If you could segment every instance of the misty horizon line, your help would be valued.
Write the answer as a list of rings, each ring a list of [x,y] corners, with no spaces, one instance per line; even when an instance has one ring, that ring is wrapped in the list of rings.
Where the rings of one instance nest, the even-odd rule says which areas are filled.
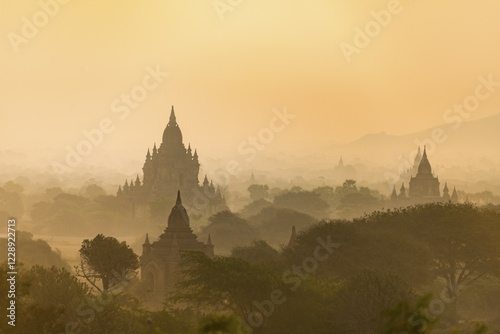
[[[385,130],[369,132],[359,136],[355,139],[348,141],[340,141],[321,145],[321,149],[330,149],[336,147],[347,146],[358,142],[367,137],[383,135],[390,137],[407,137],[415,135],[441,127],[451,126],[450,123],[446,123],[443,119],[443,123],[407,133],[396,133]],[[9,151],[16,152],[42,151],[46,150],[53,151],[60,150],[63,148],[51,146],[52,147],[26,148],[28,147],[16,148],[0,147],[0,153]],[[500,111],[496,112],[496,113],[470,120],[463,120],[461,124],[469,124],[483,121],[489,119],[500,117]],[[280,153],[285,154],[303,153],[310,152],[312,147],[318,147],[316,143],[310,147],[292,150],[277,149]],[[137,147],[131,148],[127,148],[100,148],[99,151],[111,151],[134,152],[144,149]],[[228,145],[223,148],[223,150],[229,150],[233,148],[233,145]],[[158,144],[162,141],[159,139],[155,142]]]

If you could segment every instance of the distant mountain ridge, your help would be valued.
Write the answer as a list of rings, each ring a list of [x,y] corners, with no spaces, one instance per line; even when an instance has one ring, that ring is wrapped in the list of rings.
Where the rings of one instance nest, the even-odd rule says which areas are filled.
[[[416,151],[417,147],[427,145],[431,155],[435,155],[437,159],[455,159],[461,156],[465,158],[478,157],[490,157],[500,161],[500,113],[491,116],[473,121],[464,121],[458,126],[454,124],[445,124],[417,132],[405,135],[391,135],[384,132],[373,134],[368,134],[350,143],[343,145],[330,146],[328,150],[341,152],[345,155],[363,157],[374,159],[379,158],[385,159],[390,157],[392,161],[395,156],[408,155]]]

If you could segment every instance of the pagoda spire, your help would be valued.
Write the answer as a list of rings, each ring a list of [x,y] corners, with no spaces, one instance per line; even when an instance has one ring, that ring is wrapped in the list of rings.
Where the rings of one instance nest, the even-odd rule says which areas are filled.
[[[452,203],[458,203],[458,194],[456,190],[456,187],[454,187],[453,192],[451,198]]]
[[[214,246],[211,239],[211,235],[209,233],[208,237],[207,244],[206,242],[205,254],[210,257],[213,257],[215,255],[214,252]]]
[[[178,190],[176,202],[176,205],[179,206],[179,205],[182,206],[182,202],[180,192],[180,190]]]
[[[404,183],[402,183],[400,190],[400,197],[406,197],[406,189],[404,185]]]
[[[397,194],[396,189],[394,184],[393,189],[391,196],[392,199],[396,199],[397,198]]]
[[[418,168],[418,174],[425,174],[432,175],[432,169],[430,163],[428,159],[426,150],[426,146],[424,146],[424,150],[423,155]]]
[[[146,234],[145,242],[144,242],[142,246],[143,246],[143,255],[149,254],[151,251],[151,245],[150,243],[148,234]]]
[[[414,166],[412,167],[417,168],[418,168],[419,165],[422,159],[421,147],[419,145],[418,150],[418,151],[416,155],[415,154],[414,162]]]
[[[171,107],[171,112],[168,125],[171,126],[177,126],[176,118],[174,110],[174,106]]]
[[[148,149],[146,157],[148,161],[149,160],[151,159],[151,155],[149,147]]]
[[[451,199],[450,195],[449,194],[449,189],[446,181],[443,191],[443,195],[442,197],[444,201],[450,201]]]
[[[422,146],[418,146],[418,150],[416,155],[416,159],[418,156],[418,159],[421,159],[422,158],[421,147]]]
[[[250,179],[250,183],[252,184],[256,184],[256,180],[253,170],[252,171]]]

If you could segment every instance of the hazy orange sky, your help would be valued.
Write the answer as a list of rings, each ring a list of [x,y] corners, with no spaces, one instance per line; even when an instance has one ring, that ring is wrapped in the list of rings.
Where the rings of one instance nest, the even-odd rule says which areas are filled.
[[[273,108],[286,108],[296,117],[284,131],[276,135],[273,147],[289,151],[351,141],[367,133],[385,132],[396,134],[405,134],[443,123],[444,111],[475,92],[479,77],[491,74],[500,81],[500,20],[500,2],[492,0],[460,1],[400,0],[400,13],[392,15],[392,20],[349,64],[338,46],[342,42],[353,44],[356,26],[362,28],[374,19],[370,13],[388,8],[388,1],[282,0],[266,1],[244,0],[220,19],[212,0],[181,0],[119,1],[73,0],[61,6],[57,14],[15,53],[8,33],[22,34],[23,16],[30,21],[41,9],[39,1],[1,0],[0,5],[0,58],[0,149],[43,148],[61,149],[82,140],[82,130],[95,128],[103,118],[110,118],[116,127],[114,131],[106,136],[102,149],[146,148],[159,141],[173,103],[185,140],[210,155],[219,147],[234,148],[248,136],[269,125]],[[111,102],[143,82],[147,67],[158,67],[170,74],[157,88],[149,92],[147,98],[122,121],[112,110]],[[469,117],[475,119],[498,113],[500,101],[500,88]]]

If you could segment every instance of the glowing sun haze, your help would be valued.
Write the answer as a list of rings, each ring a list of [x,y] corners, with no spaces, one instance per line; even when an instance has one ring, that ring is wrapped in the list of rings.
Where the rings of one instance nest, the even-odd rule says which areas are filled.
[[[106,137],[102,147],[109,149],[147,149],[154,141],[160,142],[163,129],[167,123],[171,105],[175,105],[178,120],[185,139],[208,154],[216,154],[219,147],[232,148],[270,123],[273,108],[286,108],[297,117],[272,143],[273,148],[290,151],[314,148],[353,140],[367,133],[387,132],[397,134],[405,134],[443,123],[443,112],[474,92],[479,77],[491,74],[500,81],[500,20],[500,2],[491,0],[465,1],[400,0],[401,11],[349,63],[338,45],[342,42],[353,44],[356,27],[362,28],[373,19],[371,12],[388,9],[388,1],[279,0],[271,1],[243,1],[221,19],[210,0],[184,0],[116,1],[74,0],[60,7],[59,12],[32,38],[15,53],[7,34],[13,32],[20,34],[24,16],[29,19],[41,8],[38,1],[1,0],[0,7],[1,60],[0,65],[0,149],[43,148],[63,149],[67,145],[73,145],[82,138],[81,130],[96,128],[104,117],[112,119],[117,129]],[[158,67],[170,74],[157,88],[148,92],[148,97],[122,121],[110,108],[113,101],[142,83],[148,68]],[[481,118],[498,113],[500,90],[480,106],[469,119]]]

